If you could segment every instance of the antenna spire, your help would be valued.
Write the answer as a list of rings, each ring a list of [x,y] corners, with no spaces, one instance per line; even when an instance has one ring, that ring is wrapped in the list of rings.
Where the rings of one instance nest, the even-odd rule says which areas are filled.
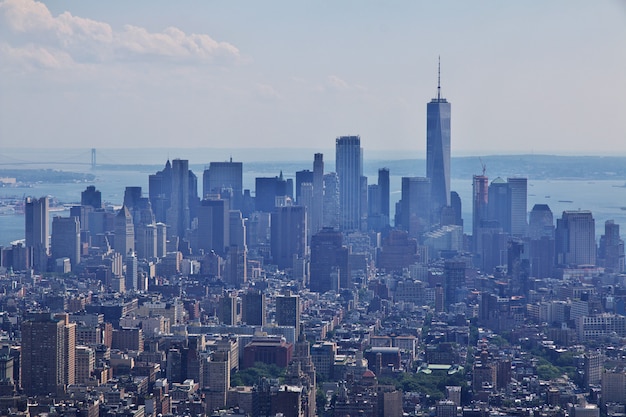
[[[438,102],[440,99],[440,92],[441,88],[440,81],[440,55],[438,58],[438,79],[437,92],[437,96]]]

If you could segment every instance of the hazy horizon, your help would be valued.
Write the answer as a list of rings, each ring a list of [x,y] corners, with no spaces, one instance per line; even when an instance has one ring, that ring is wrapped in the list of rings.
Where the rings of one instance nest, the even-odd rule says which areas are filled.
[[[93,2],[2,0],[0,6],[0,142],[3,148],[20,144],[38,149],[53,143],[61,147],[185,147],[310,148],[311,143],[322,144],[320,150],[333,148],[335,136],[360,134],[366,154],[391,149],[424,157],[426,105],[437,93],[437,60],[441,56],[441,94],[452,103],[452,156],[507,154],[626,155],[626,47],[626,4],[617,0],[504,3],[493,1],[395,2],[389,5],[368,1],[298,3],[286,1],[268,2]]]

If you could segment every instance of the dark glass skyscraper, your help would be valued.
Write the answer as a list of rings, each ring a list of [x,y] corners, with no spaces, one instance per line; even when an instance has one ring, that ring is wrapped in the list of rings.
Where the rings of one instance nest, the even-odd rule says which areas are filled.
[[[427,171],[426,175],[431,181],[431,206],[436,220],[442,208],[450,205],[450,162],[451,140],[451,105],[446,99],[441,97],[440,90],[440,78],[438,78],[437,97],[432,99],[427,105]]]
[[[340,226],[343,231],[359,230],[362,212],[361,201],[361,178],[363,175],[363,157],[360,140],[360,136],[343,136],[336,139],[336,172],[339,178],[340,218]]]

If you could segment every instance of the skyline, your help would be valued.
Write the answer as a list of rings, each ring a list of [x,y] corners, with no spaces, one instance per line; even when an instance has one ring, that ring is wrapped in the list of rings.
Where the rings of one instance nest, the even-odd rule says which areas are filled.
[[[9,0],[0,2],[0,89],[0,143],[4,147],[43,146],[115,148],[125,147],[236,148],[311,148],[310,143],[322,143],[322,149],[331,149],[333,138],[345,135],[360,135],[365,151],[405,150],[418,158],[425,158],[426,128],[425,106],[437,93],[437,56],[441,56],[441,94],[455,105],[452,133],[452,156],[513,153],[545,153],[599,155],[625,155],[626,122],[621,116],[626,108],[626,47],[625,5],[617,1],[502,4],[486,1],[470,5],[458,2],[438,4],[398,2],[386,7],[372,2],[298,5],[280,1],[272,4],[187,2],[184,8],[166,2],[148,3],[44,2]]]

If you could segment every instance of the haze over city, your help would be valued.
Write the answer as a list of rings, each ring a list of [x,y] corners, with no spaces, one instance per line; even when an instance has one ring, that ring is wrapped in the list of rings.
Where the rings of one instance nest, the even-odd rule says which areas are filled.
[[[7,0],[0,2],[0,144],[4,147],[54,147],[311,148],[314,143],[327,150],[338,135],[359,134],[368,152],[393,149],[412,152],[411,156],[423,158],[426,132],[425,105],[437,93],[437,60],[440,55],[442,93],[452,104],[452,149],[455,156],[500,153],[625,154],[626,66],[626,7],[622,1],[567,1],[508,3],[494,2],[324,2],[106,2]]]

